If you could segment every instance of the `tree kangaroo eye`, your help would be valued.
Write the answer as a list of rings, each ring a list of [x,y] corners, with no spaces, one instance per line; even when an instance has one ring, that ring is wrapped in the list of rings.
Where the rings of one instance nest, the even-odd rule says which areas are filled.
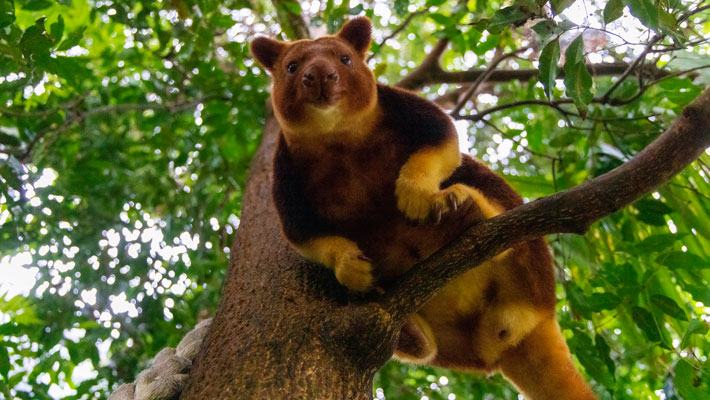
[[[287,72],[290,74],[291,74],[295,73],[298,67],[298,65],[296,62],[292,62],[288,64],[287,68]]]
[[[341,58],[341,62],[345,65],[351,65],[351,61],[349,57],[350,56],[344,55]]]

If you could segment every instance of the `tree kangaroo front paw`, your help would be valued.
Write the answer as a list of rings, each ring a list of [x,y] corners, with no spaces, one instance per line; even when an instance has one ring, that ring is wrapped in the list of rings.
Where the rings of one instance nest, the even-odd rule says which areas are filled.
[[[431,217],[435,223],[439,223],[442,215],[452,211],[456,211],[461,206],[472,199],[472,189],[469,187],[462,184],[456,184],[439,191],[432,196],[432,212]]]
[[[372,271],[372,260],[365,256],[358,248],[346,250],[336,256],[336,262],[334,268],[335,275],[338,281],[344,286],[353,291],[362,292],[366,291],[372,287],[373,280]]]
[[[485,218],[491,218],[501,213],[502,208],[488,200],[475,188],[461,184],[455,184],[442,190],[435,191],[427,190],[422,186],[401,179],[397,181],[396,194],[399,208],[407,218],[420,222],[429,220],[439,224],[443,215],[457,210],[467,202],[473,200]]]
[[[427,220],[432,213],[432,199],[437,190],[433,190],[429,185],[425,185],[420,181],[400,177],[396,183],[395,195],[397,199],[397,207],[410,220],[421,222]]]

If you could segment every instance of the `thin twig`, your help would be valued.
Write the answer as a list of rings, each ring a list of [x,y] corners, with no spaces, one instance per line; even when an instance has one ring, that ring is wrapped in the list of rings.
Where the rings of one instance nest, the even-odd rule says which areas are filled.
[[[479,78],[474,81],[470,87],[459,100],[458,104],[454,108],[451,113],[454,116],[458,115],[465,104],[476,91],[480,85],[488,79],[500,63],[509,58],[513,57],[522,52],[527,51],[530,47],[523,47],[512,52],[504,54],[493,59],[483,74],[480,75]]]
[[[421,10],[410,13],[402,23],[398,26],[388,35],[383,38],[378,44],[379,48],[385,45],[387,40],[391,39],[398,35],[402,31],[406,28],[413,19],[413,18],[426,12],[429,10]],[[372,54],[368,57],[368,61],[374,57],[374,54]]]
[[[669,182],[669,185],[678,187],[687,190],[694,192],[697,195],[706,199],[710,200],[710,196],[707,195],[701,192],[696,188],[672,182]]]
[[[484,120],[484,116],[506,109],[529,105],[535,105],[551,107],[558,111],[567,119],[568,116],[581,117],[577,113],[563,109],[560,105],[573,103],[573,99],[559,99],[554,101],[532,100],[526,100],[495,106],[471,115],[463,115],[451,113],[454,119],[476,122]],[[646,92],[649,88],[667,79],[678,76],[690,73],[701,69],[710,68],[710,64],[685,70],[669,73],[651,82],[647,85],[641,88],[635,95],[630,98],[625,100],[597,98],[592,99],[590,103],[616,106],[625,105],[633,102]],[[617,120],[648,119],[649,116],[639,116],[641,117],[623,118],[617,118]],[[616,119],[598,118],[587,116],[586,119],[602,121],[611,121]]]
[[[666,35],[662,33],[657,33],[648,43],[642,52],[627,69],[607,92],[602,97],[604,102],[608,101],[611,95],[636,68],[638,66],[644,61],[646,56],[652,49],[655,45],[666,37]],[[707,9],[710,9],[710,5],[699,7],[692,11],[682,15],[677,22],[678,26],[682,22],[694,15]]]
[[[474,122],[481,121],[485,116],[502,110],[528,105],[537,105],[550,107],[555,109],[564,115],[578,115],[560,107],[560,104],[569,104],[573,102],[571,99],[561,99],[553,101],[533,100],[524,100],[512,103],[504,104],[489,108],[472,115],[452,115],[453,118],[462,120],[466,120]]]
[[[425,85],[441,72],[443,72],[440,65],[440,59],[447,47],[449,42],[448,38],[441,38],[434,46],[418,67],[417,67],[394,85],[396,86],[412,90]]]
[[[666,35],[658,34],[648,43],[646,47],[639,56],[629,66],[626,70],[612,86],[602,97],[604,102],[608,101],[611,95],[636,68],[638,66],[644,61],[646,56],[657,42],[663,39]]]
[[[495,130],[500,133],[503,137],[512,141],[517,145],[520,146],[528,152],[533,155],[545,158],[554,161],[559,159],[556,157],[552,156],[542,153],[537,152],[529,148],[528,146],[524,145],[517,140],[511,137],[504,131],[489,121],[483,120],[482,122]]]

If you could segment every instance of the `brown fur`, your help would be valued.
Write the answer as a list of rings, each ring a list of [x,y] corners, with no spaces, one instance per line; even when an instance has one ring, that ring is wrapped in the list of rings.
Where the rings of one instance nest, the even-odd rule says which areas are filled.
[[[425,259],[474,223],[522,204],[520,196],[483,164],[456,150],[456,133],[450,118],[432,103],[406,91],[377,84],[364,59],[369,46],[371,25],[366,18],[357,18],[348,22],[337,36],[286,43],[258,37],[251,43],[252,53],[274,77],[272,99],[282,131],[275,157],[273,194],[285,236],[303,256],[333,269],[339,282],[353,290],[367,290],[376,278],[385,286],[416,263]],[[568,350],[554,320],[555,290],[551,256],[542,238],[515,246],[454,280],[407,322],[402,331],[396,357],[404,361],[430,364],[464,370],[503,371],[523,392],[535,399],[560,398],[593,399],[590,389],[575,370]]]

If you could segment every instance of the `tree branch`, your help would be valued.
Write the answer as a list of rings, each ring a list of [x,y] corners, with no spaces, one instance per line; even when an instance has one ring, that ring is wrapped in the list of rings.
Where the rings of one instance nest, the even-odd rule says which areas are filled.
[[[640,55],[632,62],[627,69],[608,91],[602,96],[602,100],[606,101],[610,98],[612,94],[635,69],[644,62],[646,57],[656,44],[665,38],[665,33],[657,33],[648,43]],[[691,16],[710,8],[710,6],[702,6],[704,7],[699,7],[692,11],[684,14],[680,17],[677,23],[679,24],[686,20]]]
[[[524,100],[511,103],[503,104],[486,109],[471,115],[459,115],[461,114],[452,115],[452,118],[459,120],[465,120],[474,122],[481,121],[487,115],[510,108],[514,108],[522,106],[530,105],[545,106],[553,108],[560,112],[563,116],[572,115],[578,115],[560,107],[560,104],[569,104],[573,103],[573,99],[560,99],[555,101],[535,100]]]
[[[449,42],[447,38],[442,38],[436,43],[431,51],[424,59],[421,64],[401,80],[394,85],[396,86],[411,90],[415,90],[427,85],[429,81],[433,80],[435,75],[443,71],[440,66],[440,59],[447,47]]]
[[[561,107],[562,104],[572,104],[574,100],[567,98],[549,101],[545,100],[524,100],[495,106],[475,113],[470,115],[462,115],[458,113],[451,112],[452,118],[459,120],[465,120],[473,122],[477,122],[483,120],[485,116],[503,110],[527,105],[544,106],[550,107],[558,111],[566,118],[570,116],[581,117],[580,115],[572,111],[568,111]],[[710,64],[697,67],[687,70],[668,73],[644,86],[632,97],[623,100],[606,97],[601,97],[593,98],[589,103],[615,106],[619,106],[628,104],[634,101],[644,94],[648,89],[666,79],[681,75],[688,74],[701,69],[710,68]],[[585,118],[595,120],[595,118],[586,115]],[[610,119],[601,119],[607,121]]]
[[[424,61],[419,67],[414,70],[395,85],[409,90],[416,91],[427,85],[447,83],[463,83],[476,81],[482,74],[486,73],[486,69],[475,69],[464,71],[444,71],[439,64],[425,66]],[[489,82],[507,82],[515,80],[526,81],[533,77],[537,77],[540,72],[536,69],[522,69],[518,70],[499,70],[493,71],[486,81]],[[594,76],[606,76],[623,74],[630,65],[626,63],[603,63],[599,64],[587,64],[588,71]],[[665,72],[654,68],[655,73],[663,74]],[[564,76],[562,71],[558,77],[561,80]]]
[[[306,39],[311,37],[308,25],[301,14],[293,13],[289,6],[289,1],[279,0],[272,0],[272,3],[275,7],[278,19],[282,29],[288,38],[292,40]],[[292,2],[291,3],[298,5],[298,3]]]
[[[425,59],[420,66],[416,68],[398,82],[396,86],[414,91],[418,90],[425,86],[433,84],[474,82],[480,79],[481,74],[485,74],[487,70],[476,69],[465,71],[445,71],[438,62],[448,43],[448,39],[441,39],[432,51]],[[639,65],[652,50],[653,46],[664,38],[665,34],[658,33],[651,39],[642,53],[632,64],[620,63],[587,64],[587,68],[593,76],[618,75],[623,75],[602,98],[607,99],[620,84],[635,70],[641,69]],[[538,70],[534,69],[512,70],[495,71],[486,80],[492,82],[505,82],[515,80],[526,80],[538,75]],[[678,21],[678,25],[693,15],[710,8],[710,6],[702,6],[681,16]],[[654,67],[647,67],[661,73],[658,69]],[[562,74],[558,77],[563,78]]]
[[[420,10],[415,12],[411,12],[400,25],[393,29],[391,33],[383,38],[378,44],[379,48],[385,45],[387,40],[391,39],[398,35],[402,31],[404,30],[415,17],[429,11],[426,8],[425,10]],[[368,57],[368,61],[373,58],[375,54],[373,53]]]
[[[632,203],[668,180],[701,155],[710,145],[710,89],[707,89],[686,108],[669,129],[627,163],[582,185],[523,205],[491,219],[485,220],[475,225],[457,239],[412,269],[393,284],[380,300],[383,307],[401,321],[419,309],[440,289],[454,278],[504,250],[524,241],[554,233],[571,233],[584,234],[592,223]]]
[[[505,60],[529,49],[527,46],[516,50],[509,53],[494,57],[486,69],[472,84],[466,91],[462,97],[461,97],[451,113],[453,115],[458,115],[465,104],[470,98],[477,91],[479,86],[484,82],[495,72],[498,65]]]

